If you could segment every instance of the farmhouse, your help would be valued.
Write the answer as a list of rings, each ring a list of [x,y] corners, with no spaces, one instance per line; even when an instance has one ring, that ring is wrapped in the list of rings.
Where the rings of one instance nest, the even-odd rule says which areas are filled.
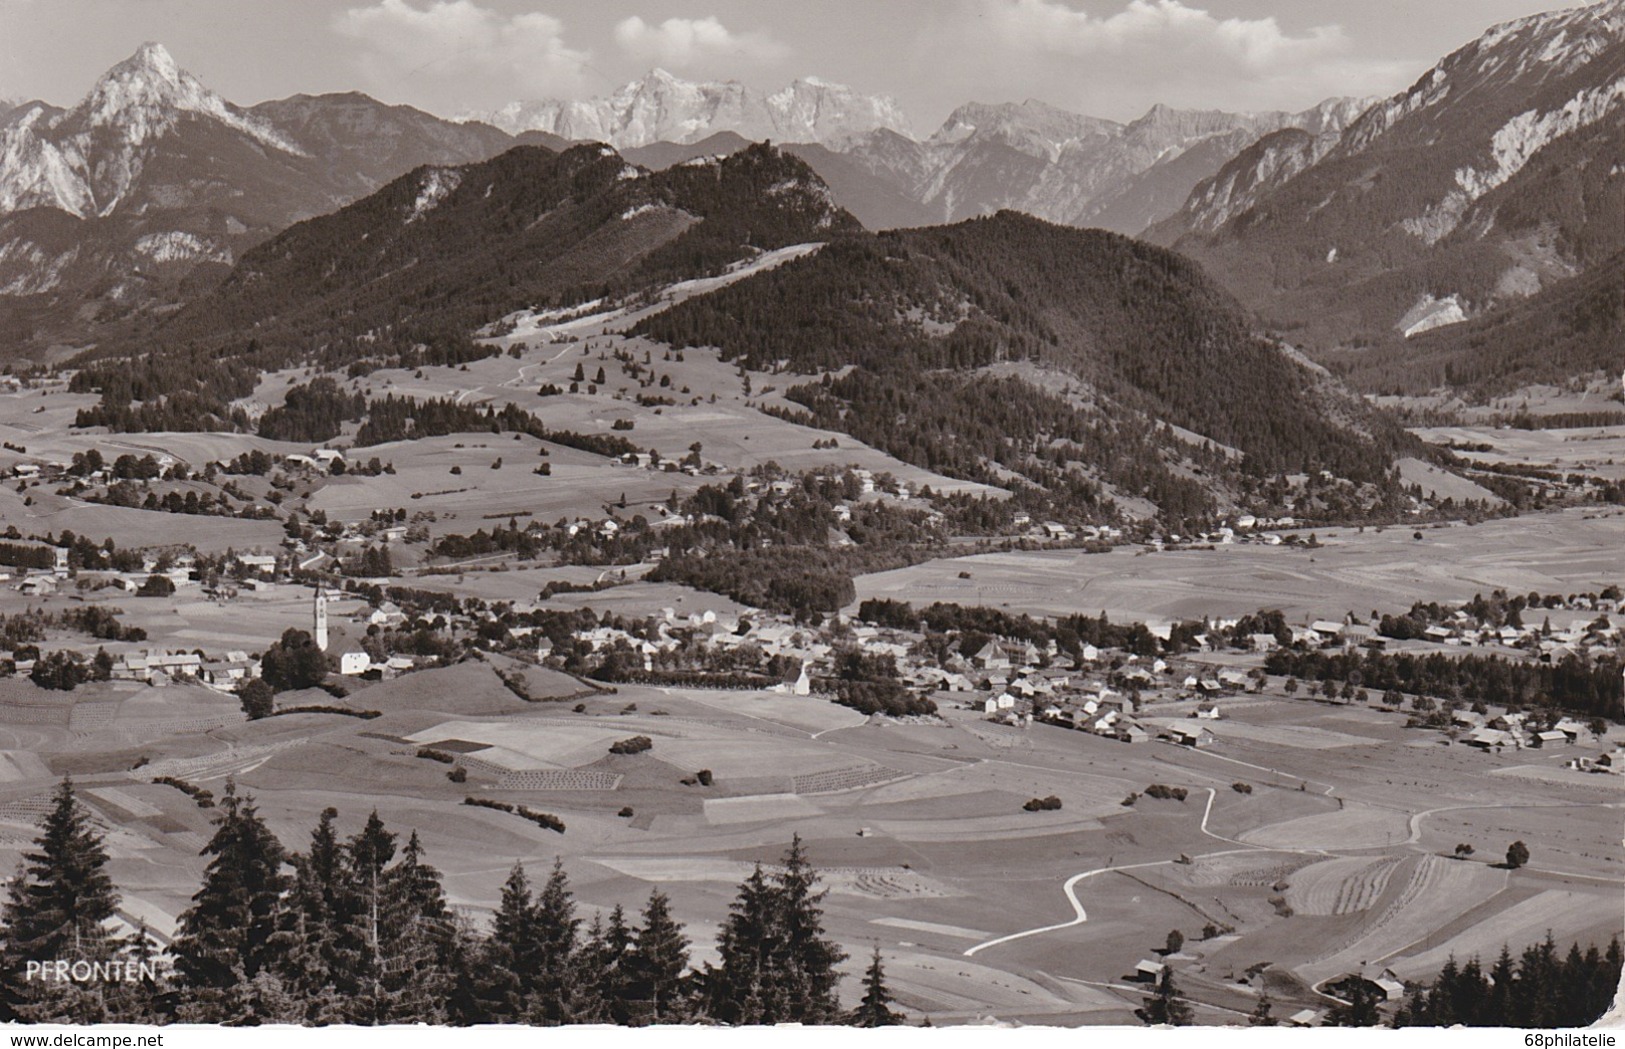
[[[1514,737],[1508,732],[1504,730],[1491,728],[1480,728],[1471,733],[1464,742],[1468,745],[1487,750],[1495,747],[1508,745],[1514,743]]]
[[[1148,982],[1155,982],[1167,968],[1165,964],[1150,960],[1140,960],[1135,967],[1135,974],[1138,979]]]
[[[1190,728],[1178,725],[1174,725],[1167,728],[1161,733],[1162,737],[1178,745],[1199,748],[1210,746],[1216,739],[1206,727]]]
[[[1344,629],[1344,624],[1325,620],[1316,620],[1310,624],[1309,629],[1316,635],[1323,644],[1333,642],[1341,636]]]
[[[1563,732],[1555,730],[1550,730],[1535,733],[1532,737],[1530,743],[1531,747],[1546,749],[1568,746],[1572,741],[1570,737]]]

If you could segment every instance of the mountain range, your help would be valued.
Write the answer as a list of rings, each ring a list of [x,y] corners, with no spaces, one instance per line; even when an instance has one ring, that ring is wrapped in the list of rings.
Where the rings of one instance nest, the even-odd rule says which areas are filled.
[[[703,158],[736,154],[760,134],[811,168],[837,207],[871,229],[934,226],[1013,209],[1059,224],[1138,234],[1199,261],[1267,328],[1354,377],[1394,376],[1406,344],[1438,346],[1452,328],[1528,303],[1590,300],[1563,285],[1615,271],[1625,245],[1625,0],[1608,1],[1495,26],[1389,100],[1334,99],[1301,113],[1229,114],[1156,108],[1124,125],[1035,102],[962,105],[927,139],[914,139],[895,103],[809,77],[767,94],[731,82],[690,84],[658,70],[602,100],[514,104],[490,116],[500,124],[450,120],[354,94],[305,95],[239,108],[183,72],[161,46],[149,44],[104,75],[81,101],[67,110],[39,102],[0,105],[0,337],[6,354],[55,359],[183,308],[210,290],[255,246],[308,218],[331,213],[420,167],[464,167],[524,144],[564,153],[578,135],[609,139],[639,177]],[[1527,354],[1529,366],[1483,368],[1455,358],[1451,374],[1562,377],[1535,347],[1483,345],[1473,353]]]
[[[1197,187],[1178,214],[1150,229],[1148,237],[1198,259],[1269,323],[1315,350],[1382,345],[1488,313],[1600,268],[1616,274],[1625,231],[1625,0],[1506,22],[1443,59],[1409,89],[1371,108],[1336,136],[1282,131],[1258,141]]]
[[[510,132],[541,131],[566,139],[603,141],[623,151],[707,143],[714,149],[731,141],[717,135],[794,144],[840,195],[859,170],[868,173],[897,200],[892,208],[874,208],[875,187],[852,187],[860,199],[868,197],[876,229],[954,221],[1010,208],[1068,225],[1098,226],[1133,235],[1177,211],[1195,185],[1262,136],[1289,127],[1317,135],[1339,132],[1375,99],[1331,99],[1304,113],[1240,114],[1178,111],[1159,105],[1128,125],[1079,114],[1032,100],[1017,104],[968,104],[954,111],[934,134],[918,140],[895,101],[812,78],[798,80],[778,92],[762,94],[734,81],[691,83],[658,69],[603,99],[515,102],[478,118]]]
[[[691,82],[657,68],[604,99],[513,102],[489,114],[466,115],[516,135],[533,129],[576,141],[601,141],[622,150],[664,142],[686,144],[728,130],[751,140],[829,143],[882,127],[908,136],[909,122],[896,102],[888,97],[864,95],[850,88],[813,77],[798,79],[782,90],[764,94],[735,81]]]
[[[1105,231],[1070,229],[1009,211],[945,226],[873,234],[842,209],[812,167],[790,153],[760,142],[725,157],[688,159],[656,172],[633,166],[609,146],[521,147],[475,164],[421,167],[337,212],[297,224],[244,255],[226,279],[188,305],[78,359],[74,390],[102,394],[80,423],[127,429],[217,429],[249,425],[233,403],[252,392],[262,372],[303,365],[350,374],[466,361],[501,351],[469,338],[524,310],[643,300],[647,289],[716,275],[786,247],[789,259],[651,313],[633,332],[674,347],[705,346],[752,370],[782,373],[788,410],[822,428],[852,434],[914,464],[965,479],[1020,489],[1033,503],[1109,514],[1125,503],[1183,522],[1205,519],[1220,505],[1282,506],[1276,475],[1328,472],[1337,479],[1315,498],[1397,499],[1392,459],[1416,443],[1323,374],[1251,328],[1239,305],[1195,265],[1175,253]]]

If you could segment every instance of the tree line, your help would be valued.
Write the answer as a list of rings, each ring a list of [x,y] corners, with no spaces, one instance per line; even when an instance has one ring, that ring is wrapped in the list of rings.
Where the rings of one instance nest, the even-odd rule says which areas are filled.
[[[846,1024],[876,1026],[898,1023],[877,948],[861,1003],[847,1011],[837,998],[838,968],[848,954],[824,932],[820,877],[798,837],[771,870],[759,864],[743,882],[717,937],[718,964],[690,965],[691,941],[658,889],[633,919],[620,904],[583,922],[561,860],[538,886],[517,862],[506,879],[489,930],[482,930],[448,906],[441,878],[414,831],[404,842],[373,812],[358,833],[343,839],[332,807],[322,813],[303,852],[288,851],[230,779],[215,807],[216,831],[203,850],[208,865],[165,953],[144,926],[126,938],[109,931],[121,898],[108,873],[105,839],[65,777],[0,911],[0,1021],[44,1023],[373,1024],[592,1023]],[[59,960],[134,966],[135,979],[94,982],[30,979],[28,962]]]

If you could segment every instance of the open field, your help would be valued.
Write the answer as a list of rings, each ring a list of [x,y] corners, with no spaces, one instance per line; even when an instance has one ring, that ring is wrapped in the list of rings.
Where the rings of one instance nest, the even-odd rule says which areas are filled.
[[[1562,472],[1580,472],[1611,480],[1625,479],[1625,424],[1612,426],[1573,429],[1529,430],[1465,426],[1417,429],[1412,431],[1429,443],[1472,446],[1491,445],[1491,451],[1461,450],[1456,453],[1475,463],[1492,464],[1536,464]],[[1589,407],[1575,407],[1567,410],[1596,411],[1599,407],[1593,402]]]
[[[487,913],[514,858],[540,869],[562,855],[584,908],[637,903],[659,886],[708,951],[710,933],[752,863],[776,859],[792,834],[801,834],[832,892],[824,901],[830,932],[857,956],[878,940],[898,996],[946,1023],[986,1014],[1073,1023],[1124,1019],[1144,992],[1124,978],[1172,927],[1188,935],[1182,984],[1218,1010],[1247,1006],[1223,976],[1265,957],[1310,982],[1382,955],[1419,969],[1441,945],[1428,932],[1479,950],[1503,928],[1518,935],[1543,921],[1595,937],[1597,908],[1617,907],[1620,854],[1614,798],[1571,797],[1568,784],[1530,780],[1535,800],[1565,809],[1434,811],[1450,805],[1491,805],[1503,763],[1442,748],[1419,751],[1372,713],[1362,723],[1312,705],[1263,697],[1218,724],[1266,729],[1296,720],[1319,733],[1353,728],[1373,735],[1360,762],[1336,766],[1326,758],[1350,748],[1317,749],[1236,738],[1199,753],[1159,744],[1135,747],[1055,728],[1009,729],[951,709],[938,724],[872,721],[813,697],[630,687],[574,704],[522,704],[502,687],[487,664],[469,663],[363,687],[351,701],[385,712],[374,722],[315,714],[245,724],[230,699],[196,688],[87,687],[69,696],[42,694],[25,681],[0,682],[0,730],[20,741],[0,783],[0,862],[15,862],[57,774],[71,768],[96,814],[113,830],[114,875],[135,915],[167,933],[195,889],[210,817],[179,792],[147,781],[167,771],[218,792],[232,774],[291,848],[302,848],[321,808],[336,805],[347,834],[373,809],[396,831],[417,830],[456,904],[476,917]],[[1556,881],[1539,870],[1509,872],[1432,855],[1464,835],[1491,856],[1514,831],[1531,841],[1535,867],[1555,856],[1548,812],[1561,813],[1567,838],[1594,855],[1589,880]],[[562,836],[514,815],[461,805],[464,796],[499,797],[558,815],[568,827]],[[414,756],[425,743],[457,751],[471,772],[466,785],[448,782],[443,764]],[[1120,802],[1153,781],[1187,786],[1189,800]],[[1074,887],[1087,921],[1028,935],[1074,916],[1062,886],[1081,873],[1108,868]],[[608,744],[638,734],[655,740],[647,754],[610,756]],[[132,770],[155,726],[167,732],[163,756]],[[1064,800],[1059,812],[1021,812],[1026,799],[1054,793]],[[1194,938],[1205,923],[1232,925],[1236,933],[1207,943]],[[676,785],[700,767],[718,774],[713,788]],[[1266,900],[1280,893],[1298,913],[1284,918]],[[1258,784],[1251,796],[1227,789],[1239,777]],[[1247,767],[1263,749],[1275,772]]]
[[[1553,934],[1600,943],[1623,926],[1619,781],[1561,769],[1565,757],[1603,753],[1594,739],[1562,752],[1483,753],[1404,726],[1404,715],[1285,699],[1276,680],[1260,694],[1225,700],[1211,749],[1126,744],[1056,727],[998,725],[946,698],[939,719],[870,718],[816,696],[626,685],[602,689],[510,657],[487,656],[374,683],[348,679],[342,700],[312,688],[280,699],[381,713],[369,721],[325,711],[246,721],[236,697],[193,685],[88,684],[71,693],[44,692],[24,678],[0,679],[0,864],[16,864],[59,776],[69,772],[108,838],[125,919],[171,934],[203,871],[212,813],[152,777],[172,774],[218,794],[234,778],[290,850],[304,849],[321,810],[335,805],[346,836],[373,810],[400,835],[417,830],[456,907],[484,921],[515,859],[537,876],[561,856],[586,917],[620,903],[635,909],[655,888],[668,893],[703,962],[741,879],[800,835],[825,878],[827,928],[848,950],[846,997],[877,942],[899,1000],[936,1021],[1129,1022],[1145,991],[1130,974],[1176,928],[1188,942],[1172,962],[1208,1023],[1244,1017],[1257,993],[1237,982],[1250,965],[1272,963],[1279,1015],[1324,1003],[1306,985],[1344,971],[1377,965],[1425,976],[1449,954],[1486,953]],[[393,475],[313,478],[310,506],[344,522],[403,507],[436,535],[567,517],[654,514],[654,505],[768,460],[793,469],[854,464],[946,490],[969,489],[838,436],[764,416],[758,405],[786,406],[783,376],[740,373],[712,351],[688,350],[680,361],[619,334],[627,314],[556,329],[530,322],[499,341],[521,355],[345,380],[354,391],[518,404],[559,429],[615,434],[676,458],[694,443],[727,468],[705,478],[636,468],[528,438],[468,433],[365,450],[395,465]],[[1317,549],[1236,545],[1195,552],[1010,552],[944,560],[858,579],[858,596],[978,603],[1041,614],[1080,612],[1159,621],[1278,608],[1295,620],[1465,598],[1495,589],[1572,592],[1620,582],[1625,512],[1579,510],[1464,527],[1321,530]],[[191,586],[166,599],[75,589],[40,599],[0,590],[0,613],[100,605],[148,632],[147,642],[108,642],[114,656],[148,648],[262,651],[286,629],[310,627],[310,587],[287,583],[214,601]],[[532,604],[550,582],[615,584],[599,592],[554,594],[545,607],[627,615],[749,611],[724,597],[642,579],[650,566],[514,567],[493,556],[444,574],[399,573],[402,585],[469,598]],[[40,487],[31,502],[0,489],[0,518],[25,530],[114,535],[121,545],[193,543],[203,550],[277,550],[284,525],[84,505]],[[55,459],[86,449],[170,452],[190,461],[309,449],[232,434],[67,435],[72,413],[92,399],[58,392],[0,401],[0,435]],[[1618,436],[1494,431],[1499,455],[1604,466]],[[332,652],[354,651],[367,633],[364,601],[342,596],[331,605]],[[618,350],[668,377],[672,405],[636,405],[638,384],[619,370]],[[540,396],[542,382],[568,386],[577,363],[609,374],[599,392]],[[559,817],[564,833],[466,799],[506,801]],[[1193,704],[1147,701],[1144,724],[1186,723]],[[1530,844],[1530,865],[1514,872],[1492,866],[1513,839]],[[267,376],[256,398],[273,404],[296,374]],[[610,745],[638,735],[654,741],[647,753],[611,755]],[[1202,662],[1250,670],[1252,654],[1210,653]],[[496,673],[521,670],[535,702],[525,702]],[[1145,796],[1154,782],[1187,789],[1185,802]],[[85,642],[64,634],[40,641],[45,652]],[[1027,801],[1053,796],[1061,808],[1024,812]],[[1482,498],[1476,486],[1452,481],[1455,498]],[[1474,846],[1471,860],[1446,859],[1458,842]],[[420,746],[447,751],[451,763],[418,756]]]
[[[857,579],[858,601],[878,596],[923,605],[936,601],[989,606],[1038,615],[1097,614],[1103,610],[1114,619],[1169,621],[1273,608],[1299,620],[1338,608],[1395,613],[1407,610],[1414,601],[1460,601],[1504,587],[1509,593],[1568,593],[1618,583],[1622,571],[1618,551],[1625,546],[1625,510],[1576,510],[1462,526],[1424,529],[1418,542],[1409,528],[1321,531],[1319,549],[1234,545],[1208,550],[1152,552],[1123,548],[1104,554],[1057,551],[1004,552],[935,561]]]

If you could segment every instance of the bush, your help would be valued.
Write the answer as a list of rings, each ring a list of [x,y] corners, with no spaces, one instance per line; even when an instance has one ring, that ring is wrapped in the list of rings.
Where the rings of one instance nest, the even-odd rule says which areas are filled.
[[[653,748],[652,740],[646,736],[637,736],[618,741],[610,746],[609,751],[612,754],[627,755],[645,752]]]
[[[275,707],[275,691],[269,684],[258,678],[252,678],[243,682],[236,690],[243,710],[250,720],[257,720],[272,715]]]
[[[193,799],[199,808],[212,808],[214,804],[214,796],[210,791],[178,778],[169,776],[161,776],[153,778],[152,783],[170,786],[183,792]]]
[[[554,815],[507,802],[469,796],[464,799],[464,805],[483,807],[518,815],[546,828],[562,834],[566,830],[564,822]]]
[[[1161,800],[1177,800],[1184,803],[1188,795],[1187,789],[1182,787],[1172,787],[1159,783],[1148,785],[1144,792],[1146,796]]]
[[[1136,792],[1132,792],[1124,798],[1120,804],[1126,807],[1132,807],[1137,801],[1140,795]]]
[[[377,719],[382,716],[382,711],[350,708],[332,705],[316,704],[309,704],[282,708],[274,711],[270,716],[280,716],[307,713],[332,714],[357,718],[363,720]]]
[[[1232,784],[1232,788],[1235,792],[1243,794],[1250,794],[1254,791],[1251,785],[1243,782],[1236,782]]]
[[[618,811],[617,815],[622,818],[630,818],[634,816],[634,809],[630,806],[624,806]]]
[[[437,761],[446,764],[455,764],[455,758],[452,754],[429,747],[420,747],[416,752],[416,757]]]
[[[446,773],[448,780],[454,783],[460,784],[466,782],[467,776],[467,769],[459,765],[454,767]]]
[[[708,787],[713,786],[713,773],[708,769],[702,769],[695,775],[700,785]]]
[[[1023,805],[1024,811],[1050,811],[1062,809],[1062,801],[1057,797],[1052,795],[1044,798],[1033,798]]]

